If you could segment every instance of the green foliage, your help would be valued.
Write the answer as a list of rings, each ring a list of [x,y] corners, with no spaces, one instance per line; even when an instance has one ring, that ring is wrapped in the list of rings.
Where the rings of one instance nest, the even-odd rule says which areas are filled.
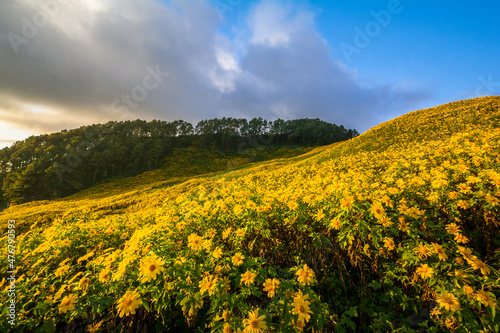
[[[209,154],[216,154],[247,158],[246,151],[255,150],[252,154],[259,158],[251,161],[267,159],[266,147],[279,147],[285,144],[295,146],[311,146],[345,140],[357,135],[356,131],[315,119],[305,119],[269,122],[260,118],[248,121],[244,119],[224,118],[200,121],[195,127],[184,121],[167,122],[154,120],[150,122],[138,120],[86,126],[73,130],[28,138],[0,151],[0,204],[5,203],[17,204],[30,201],[63,197],[110,179],[137,175],[146,171],[156,170],[162,165],[161,160],[168,158],[170,162],[176,157],[180,157],[179,149],[192,148],[210,150]],[[206,170],[221,170],[220,166],[214,168],[208,164],[204,166]]]
[[[179,157],[165,160],[165,167],[133,178],[116,180],[59,200],[15,206],[1,213],[2,219],[16,218],[21,229],[16,240],[20,269],[17,281],[19,331],[112,331],[235,332],[259,326],[270,332],[499,332],[500,318],[496,313],[500,291],[500,97],[489,97],[453,103],[409,114],[382,125],[352,140],[314,149],[302,155],[237,166],[241,158],[192,148],[174,151]],[[36,213],[59,210],[57,217],[42,225],[36,218]],[[276,152],[259,147],[245,159]],[[5,311],[0,314],[0,330],[8,330]],[[24,218],[30,211],[37,223],[29,225]],[[442,133],[420,132],[422,126]],[[198,174],[205,169],[216,172]],[[0,301],[7,303],[5,292]]]

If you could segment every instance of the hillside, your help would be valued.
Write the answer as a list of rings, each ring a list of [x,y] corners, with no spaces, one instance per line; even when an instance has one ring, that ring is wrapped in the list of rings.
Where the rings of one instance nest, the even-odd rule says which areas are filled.
[[[380,125],[353,139],[314,149],[302,155],[245,165],[205,174],[195,167],[192,175],[165,177],[155,172],[99,186],[63,199],[30,203],[12,207],[0,213],[3,221],[16,219],[16,327],[21,331],[100,331],[235,332],[239,330],[284,332],[313,331],[333,332],[415,331],[499,332],[500,319],[496,314],[500,292],[500,207],[500,97],[486,97],[452,103],[410,113]],[[6,332],[10,327],[6,313],[2,312],[0,329]],[[8,304],[6,291],[1,297],[3,304]],[[5,264],[0,271],[7,276]]]
[[[23,232],[33,224],[44,225],[63,215],[78,211],[84,207],[95,215],[100,217],[108,215],[126,215],[137,211],[137,205],[147,204],[149,209],[156,207],[161,207],[165,193],[171,190],[172,185],[179,184],[209,175],[213,177],[229,171],[248,168],[251,160],[260,159],[268,160],[280,157],[284,158],[303,154],[309,151],[322,151],[323,147],[315,148],[305,147],[287,148],[283,147],[279,149],[264,146],[251,150],[245,150],[237,156],[229,156],[204,150],[191,148],[177,149],[169,157],[164,160],[164,167],[160,169],[143,173],[135,177],[119,178],[76,193],[68,197],[54,200],[35,201],[12,207],[4,212],[0,212],[0,216],[14,216],[18,219],[17,228],[18,232]],[[253,163],[253,167],[260,163]],[[160,188],[162,193],[157,193]]]
[[[284,147],[313,147],[343,141],[358,135],[357,131],[316,119],[301,119],[268,121],[258,117],[250,120],[223,117],[200,121],[196,126],[182,120],[170,122],[153,120],[149,122],[141,120],[116,122],[112,121],[105,124],[96,124],[50,134],[33,136],[0,150],[0,209],[12,204],[65,197],[103,182],[118,178],[136,176],[145,172],[164,168],[166,160],[172,160],[177,150],[194,149],[207,151],[208,155],[215,153],[233,158],[240,157],[255,161],[269,157],[258,150],[267,149],[275,150]],[[245,156],[251,150],[255,156]]]

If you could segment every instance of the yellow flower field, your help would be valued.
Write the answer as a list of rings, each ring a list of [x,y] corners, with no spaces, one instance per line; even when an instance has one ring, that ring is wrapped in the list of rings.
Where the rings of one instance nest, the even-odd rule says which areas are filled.
[[[416,331],[441,332],[452,329],[458,332],[499,332],[500,318],[496,314],[500,289],[500,97],[486,97],[452,103],[410,113],[382,124],[351,140],[316,149],[301,156],[258,163],[236,169],[130,188],[126,191],[87,191],[65,199],[15,206],[1,213],[3,220],[16,219],[20,227],[16,238],[18,274],[16,278],[18,331],[62,332],[76,326],[85,331],[119,332],[141,330],[179,332],[331,332]],[[9,331],[6,312],[2,311],[0,331]],[[7,304],[7,293],[1,293],[2,303]],[[7,266],[1,265],[2,276],[6,276]],[[4,279],[2,287],[9,288]]]

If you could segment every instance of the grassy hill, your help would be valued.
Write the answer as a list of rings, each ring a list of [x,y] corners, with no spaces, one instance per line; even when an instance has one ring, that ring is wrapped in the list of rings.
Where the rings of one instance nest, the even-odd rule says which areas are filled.
[[[285,147],[262,147],[245,150],[235,156],[229,156],[219,152],[213,152],[203,149],[191,148],[177,149],[167,158],[163,161],[164,167],[129,178],[119,178],[79,192],[68,197],[55,200],[42,200],[14,206],[0,214],[0,216],[10,219],[17,219],[17,232],[23,232],[34,224],[44,225],[65,214],[69,214],[84,208],[99,216],[122,214],[126,215],[135,211],[135,205],[142,202],[147,203],[150,208],[161,206],[163,200],[161,196],[157,197],[155,192],[159,189],[166,190],[173,185],[209,175],[215,175],[247,166],[254,160],[271,160],[277,157],[290,157],[303,154],[314,149],[306,147],[289,148]]]
[[[172,166],[171,172],[159,171],[98,186],[64,199],[31,203],[13,207],[0,213],[2,220],[16,219],[16,329],[20,331],[102,331],[235,332],[239,330],[288,332],[307,331],[339,332],[360,331],[499,332],[500,319],[496,314],[500,292],[500,214],[500,97],[486,97],[452,103],[410,113],[380,125],[351,140],[311,150],[302,155],[243,165],[238,160],[219,164],[225,167],[194,165],[189,159]],[[2,332],[11,328],[5,307],[1,318]],[[8,281],[4,280],[3,305],[8,303]],[[7,264],[0,271],[7,277]]]

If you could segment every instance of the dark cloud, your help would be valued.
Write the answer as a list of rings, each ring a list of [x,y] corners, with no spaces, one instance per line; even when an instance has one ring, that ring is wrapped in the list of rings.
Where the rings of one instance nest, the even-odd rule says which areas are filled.
[[[0,116],[0,122],[42,133],[91,123],[135,118],[197,121],[205,118],[221,116],[251,117],[260,116],[268,119],[301,117],[320,118],[363,131],[429,97],[427,89],[415,87],[404,88],[363,82],[357,73],[332,58],[330,47],[314,29],[314,13],[271,2],[256,4],[249,15],[242,34],[231,40],[217,32],[221,22],[216,10],[206,1],[173,1],[168,6],[152,1],[75,1],[49,0],[43,1],[26,0],[17,2],[3,1],[0,5]],[[44,14],[43,3],[53,15]]]

